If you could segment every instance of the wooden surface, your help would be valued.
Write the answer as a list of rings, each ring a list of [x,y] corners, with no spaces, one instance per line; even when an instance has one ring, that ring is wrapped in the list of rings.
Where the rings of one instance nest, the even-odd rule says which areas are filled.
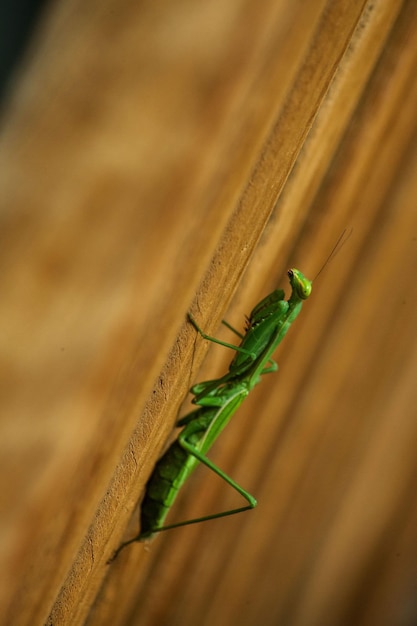
[[[2,499],[0,615],[3,624],[183,626],[221,624],[307,626],[369,625],[412,626],[416,623],[417,508],[415,504],[417,429],[417,346],[416,342],[417,190],[417,5],[411,1],[264,2],[142,3],[65,0],[44,17],[3,110],[0,152],[1,214],[1,427]],[[173,432],[174,422],[191,383],[223,372],[231,356],[224,348],[207,346],[184,321],[190,307],[207,332],[218,335],[221,317],[242,328],[244,314],[275,286],[287,287],[286,269],[296,266],[313,278],[344,228],[353,229],[350,240],[314,284],[313,294],[276,355],[281,369],[257,387],[214,447],[211,457],[259,500],[259,508],[243,515],[165,533],[148,545],[135,544],[108,567],[106,561],[120,542],[138,529],[137,505],[147,478]],[[182,492],[169,519],[177,521],[231,507],[241,502],[221,481],[200,467]]]

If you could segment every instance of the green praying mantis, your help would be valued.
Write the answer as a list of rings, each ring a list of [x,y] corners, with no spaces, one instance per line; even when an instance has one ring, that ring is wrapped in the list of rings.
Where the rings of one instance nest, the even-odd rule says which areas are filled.
[[[227,516],[255,508],[257,503],[255,498],[212,462],[207,456],[207,452],[250,392],[260,381],[262,376],[276,371],[279,367],[271,357],[301,310],[303,302],[311,296],[312,282],[297,269],[289,269],[288,276],[292,292],[286,301],[283,289],[276,289],[257,304],[248,316],[244,336],[226,322],[226,326],[240,338],[242,342],[238,346],[224,342],[206,334],[199,326],[192,315],[188,314],[189,321],[204,339],[234,350],[236,353],[226,374],[220,378],[195,384],[189,390],[194,396],[192,403],[199,407],[177,421],[177,426],[182,429],[177,438],[158,461],[148,481],[141,506],[140,523],[141,528],[139,534],[120,545],[111,560],[115,558],[122,549],[134,542],[148,540],[157,533],[178,527]],[[248,503],[244,506],[198,518],[171,524],[165,524],[166,517],[175,500],[179,490],[199,463],[204,464],[238,492]],[[343,231],[332,251],[315,278],[319,275],[338,250],[346,231]]]

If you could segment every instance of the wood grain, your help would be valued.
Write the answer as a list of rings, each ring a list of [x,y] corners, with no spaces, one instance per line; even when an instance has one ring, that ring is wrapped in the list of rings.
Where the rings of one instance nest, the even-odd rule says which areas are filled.
[[[47,12],[3,109],[1,146],[1,418],[2,505],[0,613],[5,624],[169,625],[216,624],[316,626],[415,624],[416,505],[415,498],[417,423],[415,418],[417,355],[415,335],[417,238],[417,153],[416,6],[412,1],[260,2],[239,0],[205,3],[65,1]],[[172,435],[176,416],[191,383],[222,372],[232,355],[211,347],[200,370],[207,346],[186,323],[186,311],[191,308],[206,331],[218,335],[222,316],[238,327],[254,304],[276,286],[287,287],[285,269],[296,266],[313,278],[344,227],[353,228],[350,240],[314,284],[312,296],[277,354],[281,370],[257,388],[213,449],[212,458],[259,500],[258,509],[244,515],[165,533],[148,545],[134,545],[109,566],[105,563],[119,542],[138,529],[137,504],[154,463]],[[180,520],[236,505],[233,492],[200,467],[179,497],[170,519]]]

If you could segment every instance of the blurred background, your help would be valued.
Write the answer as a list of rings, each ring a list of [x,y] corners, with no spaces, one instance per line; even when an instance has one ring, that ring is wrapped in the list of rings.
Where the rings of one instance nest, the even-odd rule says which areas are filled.
[[[30,43],[32,35],[36,29],[37,23],[41,18],[43,7],[46,3],[45,0],[20,0],[14,1],[8,0],[4,0],[1,5],[0,10],[0,47],[0,97],[4,97],[10,87],[15,73],[18,69],[21,59],[24,58],[25,52]]]
[[[336,626],[347,624],[412,626],[417,622],[415,481],[417,476],[416,351],[417,179],[416,4],[410,1],[310,2],[236,0],[199,5],[190,2],[65,1],[4,9],[1,136],[0,145],[1,419],[1,616],[5,624],[173,625],[210,624]],[[313,280],[345,228],[352,235],[313,284],[313,293],[276,354],[280,369],[256,387],[214,446],[210,458],[258,499],[258,508],[241,515],[163,533],[148,544],[134,544],[108,566],[113,549],[139,529],[138,502],[156,461],[175,434],[175,420],[189,409],[187,391],[192,383],[223,374],[233,355],[222,347],[208,346],[185,321],[191,308],[206,332],[233,341],[221,318],[243,330],[245,313],[277,286],[289,291],[286,269],[296,267]],[[171,523],[241,505],[228,485],[199,467],[182,491],[170,514]]]

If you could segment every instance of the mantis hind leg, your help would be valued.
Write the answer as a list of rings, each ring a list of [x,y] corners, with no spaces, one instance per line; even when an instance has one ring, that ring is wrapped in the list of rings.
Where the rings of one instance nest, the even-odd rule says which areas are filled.
[[[178,442],[185,451],[210,469],[224,480],[244,498],[248,503],[247,505],[225,511],[188,520],[149,529],[145,536],[140,533],[133,538],[121,544],[111,557],[107,562],[109,564],[114,561],[120,552],[127,546],[135,542],[146,540],[156,533],[180,527],[230,516],[242,512],[255,508],[258,505],[256,499],[219,468],[193,445],[179,435]]]
[[[245,506],[236,508],[229,510],[176,523],[165,525],[163,527],[151,529],[150,532],[155,533],[180,527],[211,520],[233,515],[245,511],[255,508],[258,505],[256,499],[248,492],[235,482],[235,481],[219,468],[193,445],[180,435],[178,442],[184,450],[210,469],[220,477],[243,497],[249,503]]]

